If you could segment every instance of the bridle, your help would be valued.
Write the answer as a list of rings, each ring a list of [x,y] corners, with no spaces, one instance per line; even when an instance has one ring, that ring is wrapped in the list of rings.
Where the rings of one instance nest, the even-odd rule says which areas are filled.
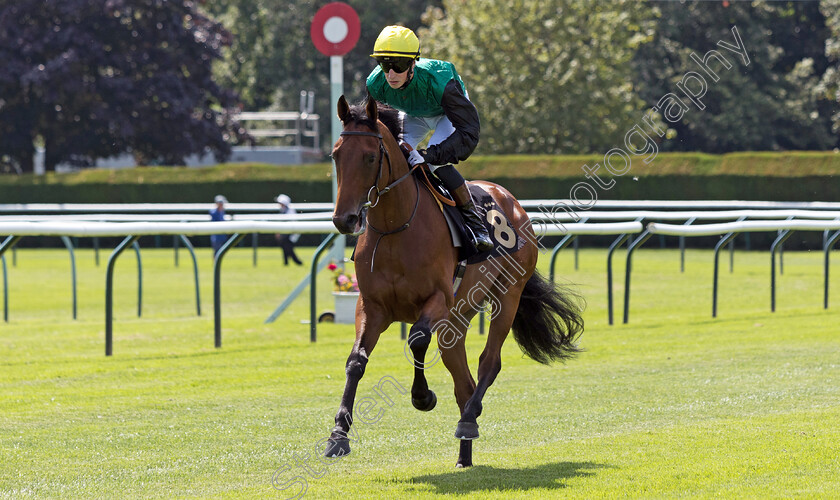
[[[390,179],[392,171],[392,163],[387,148],[385,148],[383,138],[381,134],[376,132],[356,131],[342,131],[339,136],[359,136],[374,137],[379,140],[379,158],[378,171],[375,182],[368,191],[367,196],[367,200],[362,206],[362,211],[376,207],[381,197],[410,176],[421,164],[416,165],[410,168],[407,173],[403,175],[380,190],[378,186],[382,177],[384,159],[387,159]],[[408,228],[415,217],[418,209],[420,196],[419,189],[419,182],[415,179],[416,194],[414,207],[411,215],[406,223],[396,229],[389,231],[383,231],[378,229],[368,222],[366,212],[364,215],[365,219],[364,223],[380,235],[374,247],[371,262],[371,272],[373,272],[373,263],[377,247],[382,237],[400,232]],[[375,202],[371,198],[375,190]]]
[[[387,158],[389,170],[389,177],[390,177],[392,165],[388,151],[384,146],[383,138],[381,134],[375,132],[355,131],[342,131],[339,136],[363,136],[374,137],[379,140],[379,151],[380,153],[377,177],[373,186],[368,190],[367,201],[362,208],[374,208],[378,203],[381,196],[387,193],[394,187],[406,179],[419,165],[410,168],[408,172],[381,190],[377,187],[382,177],[383,165],[383,159]],[[371,202],[371,195],[375,189],[376,193],[376,202]],[[409,222],[410,222],[416,212],[416,204],[415,209]],[[408,223],[404,226],[408,228]]]

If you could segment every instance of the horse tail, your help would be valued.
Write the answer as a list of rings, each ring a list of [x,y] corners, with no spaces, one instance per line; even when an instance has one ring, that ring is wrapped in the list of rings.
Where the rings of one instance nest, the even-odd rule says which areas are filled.
[[[582,315],[583,300],[574,293],[548,281],[535,271],[525,285],[512,326],[514,338],[524,353],[536,361],[545,364],[558,360],[563,361],[572,357],[582,350],[576,346],[577,339],[583,330],[584,324]]]

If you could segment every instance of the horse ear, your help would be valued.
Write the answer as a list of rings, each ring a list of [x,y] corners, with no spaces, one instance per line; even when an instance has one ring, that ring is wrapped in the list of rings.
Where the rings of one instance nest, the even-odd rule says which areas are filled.
[[[338,101],[337,108],[337,112],[339,119],[344,123],[349,112],[349,106],[346,100],[344,95],[341,95]]]
[[[376,122],[378,118],[378,109],[377,105],[376,100],[369,97],[367,101],[366,112],[367,116],[372,120]]]

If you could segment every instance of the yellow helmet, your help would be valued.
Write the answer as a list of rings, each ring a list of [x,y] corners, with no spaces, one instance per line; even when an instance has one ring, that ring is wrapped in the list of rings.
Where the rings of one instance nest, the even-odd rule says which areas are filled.
[[[420,46],[418,38],[412,30],[402,26],[386,26],[379,35],[374,45],[374,50],[370,57],[406,57],[418,59],[420,54]]]

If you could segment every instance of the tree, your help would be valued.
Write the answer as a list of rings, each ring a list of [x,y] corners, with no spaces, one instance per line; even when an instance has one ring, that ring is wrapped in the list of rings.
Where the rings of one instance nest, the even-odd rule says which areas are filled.
[[[421,43],[425,43],[429,57],[451,60],[455,64],[480,115],[482,131],[479,151],[486,153],[583,153],[602,152],[623,144],[624,135],[641,116],[642,105],[631,82],[630,62],[638,46],[652,37],[653,15],[648,4],[633,1],[591,2],[583,0],[502,0],[491,2],[476,0],[450,0],[444,2],[444,10],[433,10],[426,19],[429,29],[420,33]]]
[[[250,110],[272,109],[277,110],[297,109],[300,90],[310,90],[316,93],[316,111],[321,117],[321,130],[330,130],[330,121],[336,110],[330,102],[329,58],[317,51],[310,39],[310,27],[313,16],[324,3],[311,0],[221,0],[207,4],[208,11],[233,33],[233,43],[225,52],[224,60],[216,64],[215,72],[220,81],[240,94],[246,108]],[[347,98],[352,101],[361,100],[366,94],[364,81],[376,63],[369,57],[376,38],[385,25],[400,24],[416,30],[421,24],[421,15],[428,6],[439,6],[442,0],[357,0],[348,2],[360,15],[361,33],[359,42],[344,58],[344,85]]]
[[[47,0],[40,2],[6,2],[0,9],[0,60],[9,61],[0,79],[0,147],[3,155],[20,164],[22,171],[32,171],[33,144],[40,140],[46,149],[46,169],[51,170],[61,160],[88,165],[96,158],[128,151],[145,161],[180,164],[188,154],[205,152],[205,147],[222,159],[230,155],[229,139],[242,136],[229,115],[237,105],[236,95],[213,81],[212,62],[221,57],[220,48],[231,40],[227,30],[198,11],[194,2],[187,0]]]
[[[840,0],[822,0],[820,8],[826,19],[826,25],[830,30],[831,36],[825,41],[825,55],[834,64],[827,69],[818,88],[821,95],[829,102],[833,104],[833,131],[840,136],[840,11]]]
[[[820,102],[816,87],[828,63],[823,53],[825,40],[828,35],[818,4],[814,2],[662,2],[657,4],[660,16],[652,42],[641,47],[633,60],[634,76],[641,97],[652,106],[667,92],[677,92],[676,85],[688,72],[703,72],[691,57],[692,53],[702,59],[708,51],[719,50],[733,67],[726,70],[716,59],[709,62],[721,79],[715,82],[708,78],[708,90],[703,99],[705,110],[694,106],[677,122],[670,125],[676,130],[676,139],[663,142],[662,150],[699,151],[718,153],[740,150],[826,149],[834,145],[836,138],[831,136],[827,107]],[[746,66],[739,56],[718,47],[718,40],[734,44],[732,27],[736,27],[751,60]]]

